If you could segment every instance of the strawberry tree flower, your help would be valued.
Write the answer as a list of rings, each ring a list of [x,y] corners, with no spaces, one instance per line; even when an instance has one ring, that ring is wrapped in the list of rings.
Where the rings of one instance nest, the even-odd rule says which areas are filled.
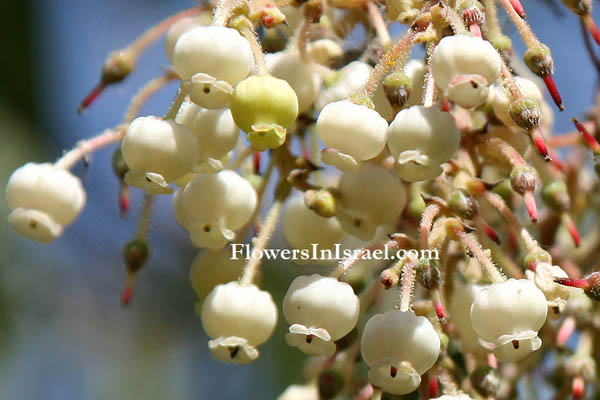
[[[167,194],[172,193],[172,189],[168,187],[169,183],[191,171],[195,164],[198,154],[198,142],[195,136],[185,126],[178,124],[171,120],[165,120],[152,116],[136,118],[129,126],[121,143],[121,149],[122,155],[129,169],[124,178],[125,183],[141,188],[152,194]]]
[[[555,282],[555,278],[568,278],[567,274],[561,267],[545,262],[538,262],[535,267],[535,271],[528,270],[525,272],[528,279],[536,285],[545,295],[548,305],[548,318],[553,319],[559,318],[567,305],[567,301],[572,291],[568,286],[562,285]]]
[[[327,104],[320,112],[316,125],[316,130],[323,143],[329,148],[321,154],[324,162],[333,165],[342,170],[356,169],[361,162],[377,156],[385,146],[388,128],[387,122],[377,112],[362,104],[356,104],[349,100],[342,100]]]
[[[373,238],[378,227],[397,220],[401,214],[406,203],[406,191],[401,181],[381,166],[365,162],[358,170],[344,172],[339,180],[337,188],[340,194],[340,198],[337,208],[337,217],[343,229],[347,232],[363,240],[369,240]]]
[[[390,152],[396,160],[394,168],[401,178],[408,181],[419,181],[436,178],[442,173],[441,164],[449,160],[458,149],[461,136],[453,117],[449,113],[443,112],[436,108],[429,108],[422,106],[413,106],[399,112],[390,125],[387,144]]]
[[[182,80],[191,100],[202,107],[214,109],[222,108],[228,105],[234,87],[249,74],[253,67],[254,60],[250,46],[246,39],[235,29],[219,26],[199,26],[181,35],[175,45],[173,52],[173,65]]]
[[[336,217],[325,218],[317,214],[306,206],[302,197],[295,197],[289,201],[283,214],[282,227],[284,238],[293,249],[312,251],[313,246],[317,244],[319,250],[333,249],[336,243],[340,243],[345,233]],[[300,259],[294,261],[299,263],[308,261]],[[319,262],[322,260],[310,260],[310,262]]]
[[[285,338],[288,344],[295,347],[312,356],[323,355],[332,355],[336,349],[335,341],[343,337],[353,329],[358,321],[359,311],[359,300],[350,285],[335,278],[315,274],[308,276],[298,276],[291,284],[283,300],[283,311],[286,319],[291,325]]]
[[[528,279],[510,279],[506,281],[494,283],[478,292],[471,308],[470,318],[473,328],[482,339],[492,344],[494,353],[499,360],[506,361],[517,361],[524,358],[541,347],[542,342],[537,333],[547,319],[547,303],[543,292]]]
[[[14,230],[25,237],[44,243],[49,243],[62,234],[64,227],[72,223],[82,211],[86,201],[86,195],[80,180],[69,171],[55,166],[49,163],[38,164],[34,163],[27,163],[14,171],[9,178],[5,191],[5,197],[11,211],[8,218],[8,222]]]
[[[440,348],[440,340],[438,335],[428,319],[421,316],[417,316],[411,311],[390,310],[382,314],[376,314],[367,321],[361,339],[361,355],[369,367],[368,378],[373,385],[381,387],[384,391],[398,395],[409,393],[417,389],[421,381],[421,375],[430,369],[438,359]]]
[[[235,237],[234,231],[247,224],[255,210],[257,202],[256,192],[249,182],[232,170],[223,170],[215,174],[198,173],[183,189],[178,191],[174,197],[173,204],[175,217],[179,224],[189,232],[191,241],[198,247],[203,247],[217,250],[222,248]]]
[[[199,150],[197,159],[193,171],[196,172],[217,172],[222,169],[230,151],[234,148],[239,138],[239,129],[233,120],[230,110],[226,108],[214,110],[209,109],[205,109],[191,102],[186,102],[181,107],[174,121],[189,129],[197,138],[199,145]]]
[[[298,113],[300,114],[306,111],[312,106],[318,95],[322,80],[320,76],[312,70],[308,64],[302,61],[297,51],[289,48],[288,50],[276,53],[266,54],[265,59],[266,66],[270,74],[276,78],[283,79],[289,84],[296,94],[298,99]]]
[[[292,88],[285,80],[276,78],[270,75],[253,75],[240,82],[236,87],[231,98],[231,110],[234,120],[239,127],[247,133],[247,137],[254,149],[258,151],[263,151],[267,149],[274,149],[282,145],[286,141],[287,128],[294,123],[298,115],[298,97]]]
[[[260,290],[254,285],[243,285],[237,282],[230,282],[215,287],[206,298],[202,306],[200,314],[204,330],[211,339],[208,344],[211,353],[217,360],[228,363],[247,364],[254,360],[260,355],[256,347],[266,341],[272,334],[277,321],[277,308],[269,292]]]
[[[488,96],[488,87],[493,84],[500,75],[501,65],[501,60],[500,56],[491,43],[478,37],[462,35],[445,36],[435,48],[432,58],[432,71],[434,79],[438,87],[443,90],[448,99],[465,108],[477,107],[485,103]]]

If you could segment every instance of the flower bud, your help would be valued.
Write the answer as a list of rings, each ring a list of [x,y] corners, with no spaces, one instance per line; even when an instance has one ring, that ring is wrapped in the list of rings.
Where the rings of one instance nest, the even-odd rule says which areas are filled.
[[[500,378],[496,369],[489,366],[479,366],[471,373],[470,378],[471,385],[482,397],[487,398],[491,397],[496,398],[500,387]]]
[[[440,287],[442,278],[439,266],[439,262],[436,260],[424,259],[420,260],[416,271],[417,275],[417,280],[424,288],[428,289],[435,289]]]
[[[561,180],[554,180],[544,185],[542,192],[542,197],[545,203],[551,208],[555,211],[561,212],[570,208],[570,199],[567,191],[567,187],[565,183]]]
[[[126,163],[122,155],[120,147],[114,151],[112,158],[112,165],[114,173],[116,174],[120,181],[123,181],[126,173],[130,170]]]
[[[525,63],[533,73],[543,78],[544,77],[553,74],[553,61],[550,49],[545,44],[539,43],[539,45],[533,46],[527,49],[523,56],[523,58]]]
[[[489,40],[492,44],[504,58],[505,60],[509,60],[512,56],[513,52],[512,43],[511,39],[507,35],[500,34]]]
[[[532,167],[528,165],[524,165],[522,166],[514,167],[510,174],[510,182],[513,190],[519,194],[523,194],[526,192],[530,192],[534,190],[536,185],[537,179],[537,175],[536,170]]]
[[[126,266],[127,270],[134,273],[144,266],[148,259],[150,254],[150,249],[148,244],[146,240],[142,239],[134,239],[124,245],[122,252],[122,256]]]
[[[253,75],[239,83],[232,94],[230,106],[234,120],[239,127],[247,133],[248,139],[255,150],[260,151],[277,148],[285,142],[287,132],[286,128],[293,124],[298,114],[298,98],[291,86],[285,81],[269,75]]]
[[[512,101],[509,106],[509,114],[513,121],[521,128],[527,131],[530,131],[539,126],[541,118],[540,106],[538,102],[535,98],[523,98]]]
[[[539,247],[537,247],[527,254],[524,259],[524,266],[530,269],[535,270],[535,266],[539,263],[552,263],[552,257],[549,252]]]
[[[319,396],[320,400],[329,400],[335,398],[345,386],[345,381],[343,376],[337,371],[333,369],[329,368],[318,375],[317,381]]]
[[[271,3],[267,3],[263,8],[260,13],[261,23],[265,28],[272,28],[280,24],[285,22],[285,14],[283,14],[277,5]]]
[[[587,14],[591,12],[592,5],[590,0],[562,0],[563,4],[564,4],[574,13],[578,15],[583,15]]]
[[[460,217],[466,219],[472,219],[479,211],[479,207],[478,203],[467,191],[463,189],[459,189],[452,192],[449,196],[448,204],[453,211]]]
[[[325,189],[318,190],[309,190],[304,193],[304,201],[307,207],[312,210],[317,214],[322,217],[328,218],[336,215],[337,201],[333,194],[329,190]]]
[[[561,97],[552,76],[554,67],[550,49],[545,45],[539,42],[538,44],[529,48],[524,54],[524,61],[531,71],[542,78],[549,92],[555,103],[562,112],[564,108]]]
[[[413,83],[411,78],[402,72],[396,71],[386,76],[383,81],[383,89],[387,99],[393,108],[399,109],[404,106],[411,94]]]

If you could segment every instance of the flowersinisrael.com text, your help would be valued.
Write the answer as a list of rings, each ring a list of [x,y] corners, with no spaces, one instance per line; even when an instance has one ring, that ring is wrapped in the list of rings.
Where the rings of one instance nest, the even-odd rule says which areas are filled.
[[[362,254],[361,259],[384,260],[399,260],[408,257],[421,259],[438,260],[439,258],[438,250],[434,249],[414,250],[416,249],[391,249],[387,247],[371,250],[367,248],[355,249],[342,249],[341,244],[335,244],[333,249],[322,249],[315,243],[308,249],[278,249],[274,248],[261,250],[252,248],[249,244],[231,244],[232,254],[231,259],[235,260],[240,259],[248,260],[252,258],[271,260],[281,259],[282,260],[301,260],[305,261],[316,260],[341,260],[356,257]]]

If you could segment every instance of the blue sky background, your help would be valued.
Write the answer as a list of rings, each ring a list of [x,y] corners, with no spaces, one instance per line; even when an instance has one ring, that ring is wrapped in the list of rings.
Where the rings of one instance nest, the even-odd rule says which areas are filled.
[[[294,379],[299,379],[300,353],[284,345],[282,320],[277,335],[261,349],[262,357],[249,368],[220,364],[210,357],[199,319],[193,314],[195,297],[187,280],[188,269],[195,252],[183,231],[173,221],[169,197],[160,197],[151,229],[152,259],[138,281],[133,305],[125,311],[118,304],[124,276],[119,249],[135,232],[135,210],[126,220],[119,217],[117,207],[118,186],[110,167],[112,148],[95,154],[84,181],[88,196],[88,203],[80,219],[52,245],[42,245],[19,238],[3,221],[0,228],[0,399],[158,399],[273,398]],[[100,65],[110,51],[125,46],[148,27],[168,15],[193,5],[189,0],[39,0],[30,2],[29,25],[31,46],[24,50],[34,61],[31,79],[35,121],[13,107],[8,97],[0,92],[0,181],[4,185],[11,171],[28,161],[51,161],[76,142],[120,122],[130,98],[145,81],[159,75],[168,64],[161,40],[142,55],[135,73],[122,84],[111,88],[82,117],[76,114],[77,105],[99,77]],[[572,131],[571,116],[580,116],[592,101],[597,79],[584,47],[577,18],[562,8],[564,16],[558,19],[546,5],[525,0],[528,20],[541,40],[551,47],[556,63],[556,81],[568,110],[556,116],[556,133]],[[291,271],[276,265],[265,270],[265,287],[272,288],[280,301]],[[176,89],[172,84],[149,102],[143,113],[163,115]],[[523,44],[511,29],[516,52],[522,54]],[[142,197],[134,190],[133,207],[139,206]],[[4,222],[8,212],[2,201],[0,215]],[[19,35],[8,36],[4,40],[19,41]]]

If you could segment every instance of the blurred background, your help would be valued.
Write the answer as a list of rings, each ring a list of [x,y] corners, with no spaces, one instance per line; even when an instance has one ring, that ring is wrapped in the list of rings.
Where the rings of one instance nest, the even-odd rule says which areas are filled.
[[[196,252],[184,231],[175,224],[167,195],[159,198],[150,232],[152,258],[137,280],[133,303],[126,309],[120,308],[120,292],[126,277],[119,250],[135,231],[136,211],[142,201],[138,190],[133,190],[132,214],[121,219],[117,208],[118,184],[110,165],[113,147],[94,154],[87,171],[80,166],[74,171],[82,177],[89,199],[82,216],[54,243],[45,246],[21,238],[6,225],[7,205],[0,202],[0,399],[36,400],[105,399],[273,399],[290,384],[301,379],[301,353],[284,345],[285,321],[280,320],[277,332],[267,344],[260,347],[261,357],[249,367],[221,364],[211,358],[201,324],[194,311],[195,296],[188,281],[189,266]],[[171,14],[193,5],[190,0],[0,0],[0,44],[3,51],[0,66],[0,183],[4,186],[11,172],[23,163],[52,161],[78,141],[120,123],[130,98],[146,81],[161,74],[168,65],[161,40],[143,53],[134,72],[125,82],[106,91],[82,116],[75,112],[80,101],[98,79],[101,65],[109,51],[126,46],[147,28]],[[597,77],[583,44],[578,19],[555,2],[525,1],[529,21],[541,40],[551,47],[556,65],[556,81],[568,110],[556,116],[555,133],[571,132],[570,117],[581,115],[593,100]],[[271,291],[279,305],[288,284],[301,269],[288,264],[265,264],[262,286]],[[171,84],[144,106],[144,114],[164,114],[177,88]],[[523,46],[514,29],[508,29],[517,53],[522,54]],[[272,246],[286,246],[278,235]]]

